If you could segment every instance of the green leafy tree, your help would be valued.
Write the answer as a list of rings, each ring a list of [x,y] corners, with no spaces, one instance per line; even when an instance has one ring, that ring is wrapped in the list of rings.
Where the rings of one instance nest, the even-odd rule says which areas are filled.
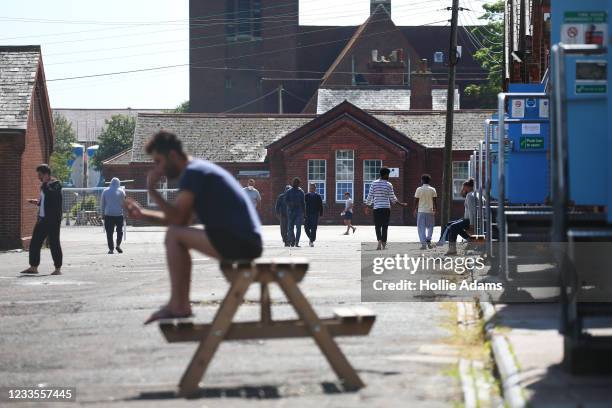
[[[480,26],[474,27],[471,31],[482,46],[474,55],[474,59],[488,72],[487,78],[487,82],[481,85],[471,84],[465,88],[465,94],[474,97],[479,101],[479,105],[483,107],[496,107],[496,102],[497,94],[502,91],[503,53],[504,31],[503,19],[504,7],[504,1],[499,1],[492,3],[482,5],[485,12],[479,19],[487,22]]]
[[[188,100],[178,105],[173,111],[172,109],[172,113],[189,113],[190,111],[190,101]]]
[[[99,148],[94,158],[94,164],[97,169],[101,169],[104,160],[129,148],[132,146],[133,138],[135,127],[135,118],[127,115],[113,115],[110,120],[105,120],[105,126],[99,137]]]
[[[55,113],[53,117],[54,137],[54,150],[50,158],[50,166],[52,170],[52,174],[58,179],[62,181],[66,181],[69,179],[70,169],[67,162],[72,158],[72,143],[76,143],[77,139],[76,134],[67,118],[59,113]]]

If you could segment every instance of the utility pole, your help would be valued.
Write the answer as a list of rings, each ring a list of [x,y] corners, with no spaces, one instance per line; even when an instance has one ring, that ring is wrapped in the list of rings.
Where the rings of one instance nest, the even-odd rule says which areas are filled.
[[[520,0],[520,5],[519,38],[520,58],[522,59],[521,66],[521,82],[528,83],[527,74],[526,49],[526,10],[526,0]]]
[[[278,88],[278,112],[279,114],[283,114],[283,95],[282,97],[283,91],[283,87],[281,83]]]
[[[454,112],[455,79],[456,75],[456,65],[458,61],[457,48],[457,32],[459,5],[459,0],[453,0],[452,4],[451,31],[449,53],[449,64],[446,123],[444,152],[443,161],[443,182],[442,195],[441,218],[441,225],[443,229],[450,218],[450,211],[452,200],[452,148],[453,134]]]

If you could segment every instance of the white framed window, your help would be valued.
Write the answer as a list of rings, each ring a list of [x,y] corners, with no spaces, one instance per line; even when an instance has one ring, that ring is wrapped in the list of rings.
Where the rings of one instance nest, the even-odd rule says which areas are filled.
[[[309,189],[311,184],[316,184],[316,192],[321,195],[323,202],[326,202],[326,160],[322,159],[309,159],[308,162],[307,175],[308,173],[308,184],[307,188]]]
[[[354,194],[354,150],[338,150],[336,153],[335,172],[336,182],[336,193],[335,191],[336,202],[344,202],[344,192],[349,192],[352,198]]]
[[[158,190],[164,199],[167,200],[168,196],[168,187],[167,178],[163,177],[158,183],[156,190]],[[147,192],[147,206],[152,207],[156,207],[157,205],[152,199],[149,192]]]
[[[453,186],[453,200],[462,200],[461,192],[463,184],[469,177],[469,161],[453,161],[452,166]]]
[[[369,159],[363,161],[363,200],[365,201],[367,198],[371,184],[379,177],[380,171],[382,167],[382,160],[373,160]]]

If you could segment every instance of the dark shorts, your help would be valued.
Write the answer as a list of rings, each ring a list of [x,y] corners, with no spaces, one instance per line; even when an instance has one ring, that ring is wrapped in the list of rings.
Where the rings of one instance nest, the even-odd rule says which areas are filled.
[[[352,220],[353,216],[353,213],[349,211],[346,211],[343,217],[346,220]]]
[[[262,253],[263,247],[261,237],[255,236],[251,239],[247,239],[237,236],[230,231],[224,229],[210,228],[206,228],[206,232],[213,246],[219,253],[223,259],[230,260],[245,260],[258,258]]]

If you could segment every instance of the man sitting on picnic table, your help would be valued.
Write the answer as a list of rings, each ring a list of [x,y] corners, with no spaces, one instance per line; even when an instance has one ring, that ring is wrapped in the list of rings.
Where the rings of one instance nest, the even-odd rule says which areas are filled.
[[[244,193],[241,185],[229,172],[210,162],[188,157],[183,150],[181,142],[175,135],[166,131],[159,131],[150,140],[146,146],[146,152],[151,155],[155,165],[148,175],[148,188],[150,197],[157,204],[159,211],[144,209],[135,201],[128,198],[124,204],[129,217],[162,225],[168,225],[165,241],[171,286],[170,302],[149,317],[145,324],[162,319],[192,317],[189,295],[191,276],[191,258],[189,250],[194,249],[214,258],[240,260],[258,258],[262,252],[261,226],[257,213],[250,198]],[[179,192],[173,204],[166,201],[156,189],[163,176],[172,179],[179,178]],[[205,226],[205,230],[189,226],[194,212]]]

